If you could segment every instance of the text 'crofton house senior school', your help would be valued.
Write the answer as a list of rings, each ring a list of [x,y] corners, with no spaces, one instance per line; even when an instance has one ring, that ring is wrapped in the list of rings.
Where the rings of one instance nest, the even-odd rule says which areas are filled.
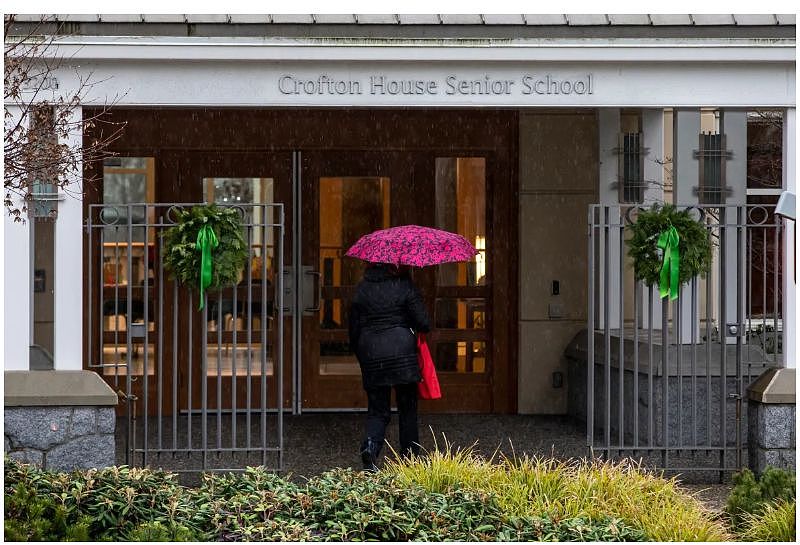
[[[449,75],[441,80],[433,79],[393,79],[383,75],[371,75],[367,80],[355,79],[341,79],[322,74],[314,78],[300,77],[289,74],[278,77],[278,88],[281,93],[287,95],[490,95],[510,95],[518,93],[524,95],[590,95],[594,93],[594,79],[592,74],[572,78],[558,77],[551,74],[538,75],[534,74],[524,74],[518,79],[496,79],[486,74],[481,78],[461,78],[456,75]]]

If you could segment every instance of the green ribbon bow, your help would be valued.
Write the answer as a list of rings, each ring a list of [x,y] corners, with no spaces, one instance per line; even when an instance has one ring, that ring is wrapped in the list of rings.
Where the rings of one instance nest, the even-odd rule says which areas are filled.
[[[205,303],[204,292],[207,287],[211,285],[213,276],[213,268],[211,251],[219,245],[218,239],[213,229],[210,225],[206,224],[198,232],[196,244],[196,249],[201,252],[201,260],[199,285],[200,289],[200,305],[198,310],[203,310]]]
[[[671,301],[678,298],[679,278],[679,236],[675,227],[670,224],[669,228],[660,234],[657,243],[657,247],[663,250],[663,260],[659,278],[659,287],[660,297],[663,298],[669,295]]]

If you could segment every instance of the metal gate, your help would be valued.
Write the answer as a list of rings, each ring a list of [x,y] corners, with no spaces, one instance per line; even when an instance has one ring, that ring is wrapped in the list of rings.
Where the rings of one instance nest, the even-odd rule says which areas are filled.
[[[131,204],[90,206],[86,224],[88,265],[86,272],[88,367],[96,369],[117,392],[122,401],[120,428],[125,437],[127,465],[160,467],[179,472],[239,470],[248,465],[260,465],[277,470],[283,470],[284,356],[284,248],[284,208],[282,204],[231,204],[241,215],[249,256],[239,284],[206,292],[204,309],[198,310],[200,296],[172,279],[164,266],[164,234],[175,225],[175,210],[191,208],[194,204]]]
[[[707,226],[714,245],[714,259],[711,273],[681,286],[678,300],[659,299],[658,288],[635,281],[626,246],[627,231],[641,207],[620,205],[591,205],[589,213],[588,262],[588,310],[586,414],[588,445],[594,455],[605,458],[630,457],[640,459],[648,466],[677,471],[706,470],[724,472],[742,468],[747,437],[745,388],[767,367],[783,365],[781,303],[782,228],[772,205],[681,205]]]

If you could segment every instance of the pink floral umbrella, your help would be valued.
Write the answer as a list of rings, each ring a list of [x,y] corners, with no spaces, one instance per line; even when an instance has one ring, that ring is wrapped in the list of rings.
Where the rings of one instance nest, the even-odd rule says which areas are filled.
[[[461,235],[437,229],[412,225],[406,225],[381,230],[362,236],[345,254],[368,262],[387,263],[420,267],[450,262],[471,261],[478,252],[472,244]]]

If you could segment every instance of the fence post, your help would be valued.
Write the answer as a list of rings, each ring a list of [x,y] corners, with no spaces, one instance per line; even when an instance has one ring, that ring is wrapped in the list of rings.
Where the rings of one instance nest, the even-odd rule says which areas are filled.
[[[784,367],[797,368],[796,351],[797,347],[796,306],[796,221],[783,220],[782,259],[782,269],[783,273],[782,284],[783,351],[784,357],[783,363]],[[783,189],[797,194],[796,143],[796,108],[787,108],[784,113],[783,138],[783,165],[782,169]]]

